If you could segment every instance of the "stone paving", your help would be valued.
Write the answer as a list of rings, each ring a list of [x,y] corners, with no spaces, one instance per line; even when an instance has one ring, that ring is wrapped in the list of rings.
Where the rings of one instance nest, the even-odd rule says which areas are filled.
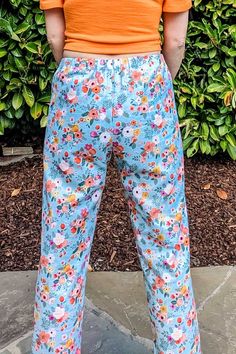
[[[152,350],[151,332],[143,281],[142,272],[93,272],[88,274],[86,294],[86,305],[82,347],[82,354],[151,354]],[[191,269],[200,325],[203,354],[236,354],[236,267],[208,267]],[[0,354],[30,354],[30,348],[32,332],[32,325],[34,290],[36,278],[36,271],[19,272],[6,272],[0,273]]]

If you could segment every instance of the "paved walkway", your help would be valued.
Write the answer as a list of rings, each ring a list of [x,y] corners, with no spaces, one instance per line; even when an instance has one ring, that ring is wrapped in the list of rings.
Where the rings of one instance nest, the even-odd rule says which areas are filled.
[[[88,274],[86,304],[82,350],[82,354],[150,354],[152,346],[150,326],[142,276],[142,272],[93,272]],[[236,354],[236,267],[206,267],[192,269],[193,282],[197,305],[200,324],[203,354]],[[32,325],[34,289],[36,278],[36,271],[27,271],[25,272],[6,272],[0,273],[0,354],[30,354],[30,348],[32,332]]]

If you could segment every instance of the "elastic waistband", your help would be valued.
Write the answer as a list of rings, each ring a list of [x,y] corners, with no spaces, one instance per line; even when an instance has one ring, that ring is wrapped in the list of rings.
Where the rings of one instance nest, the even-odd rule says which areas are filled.
[[[98,58],[98,59],[102,58],[105,59],[109,59],[124,58],[131,57],[144,56],[154,54],[159,54],[162,52],[158,50],[156,51],[141,53],[122,54],[110,55],[104,54],[100,54],[94,53],[96,54],[90,53],[85,53],[81,52],[69,51],[70,53],[70,55],[64,55],[65,58],[74,58],[81,57],[90,59],[94,59]]]
[[[162,52],[151,52],[148,54],[135,54],[132,56],[129,55],[125,56],[112,58],[108,57],[88,57],[84,56],[70,57],[63,57],[58,65],[63,66],[77,66],[83,63],[87,67],[91,67],[103,65],[112,66],[121,65],[126,66],[133,65],[133,64],[138,66],[147,63],[151,61],[156,62],[162,62],[164,59]]]

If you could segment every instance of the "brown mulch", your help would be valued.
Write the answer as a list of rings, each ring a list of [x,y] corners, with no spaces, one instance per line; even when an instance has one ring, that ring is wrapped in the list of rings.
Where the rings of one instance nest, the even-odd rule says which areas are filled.
[[[236,193],[236,164],[226,156],[211,158],[200,156],[185,160],[186,190],[191,238],[191,266],[228,265],[236,265],[236,209],[235,205]],[[30,270],[37,269],[40,249],[40,233],[42,178],[42,156],[15,163],[6,167],[0,167],[0,270]],[[123,189],[113,159],[108,167],[106,188],[103,194],[90,261],[93,270],[107,270],[132,271],[140,269],[126,202],[124,198]],[[11,197],[13,190],[16,195]]]

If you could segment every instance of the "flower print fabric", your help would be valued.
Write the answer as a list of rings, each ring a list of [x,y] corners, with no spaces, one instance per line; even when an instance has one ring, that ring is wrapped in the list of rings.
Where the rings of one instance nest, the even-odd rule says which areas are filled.
[[[198,321],[190,271],[190,254],[188,217],[185,198],[184,163],[182,142],[175,101],[171,76],[162,54],[141,55],[124,58],[63,58],[53,77],[51,100],[44,144],[44,169],[42,223],[41,254],[35,291],[34,326],[32,353],[45,353],[80,354],[85,290],[87,269],[97,216],[105,183],[107,164],[113,152],[118,167],[128,205],[139,257],[143,273],[153,334],[154,354],[188,354],[201,353]]]

